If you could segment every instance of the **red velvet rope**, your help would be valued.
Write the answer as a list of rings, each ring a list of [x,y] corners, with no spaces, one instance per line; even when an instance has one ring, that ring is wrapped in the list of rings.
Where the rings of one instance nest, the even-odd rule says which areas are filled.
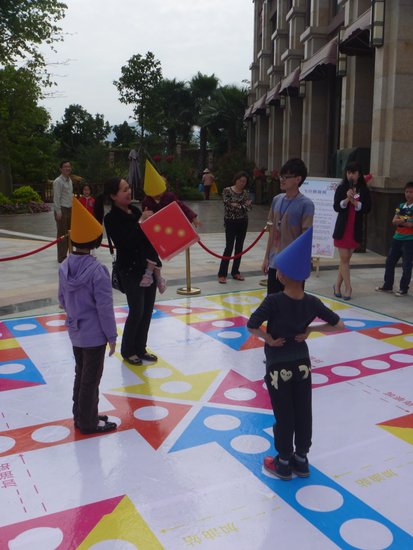
[[[259,234],[257,238],[253,241],[251,245],[241,252],[233,256],[222,256],[212,251],[203,244],[202,241],[198,241],[198,244],[207,252],[213,256],[222,260],[232,260],[236,259],[240,257],[250,250],[260,239],[266,231],[266,226]]]
[[[62,236],[51,242],[39,248],[29,252],[14,256],[7,257],[3,258],[0,258],[0,262],[14,260],[23,258],[32,255],[48,248],[59,242],[65,238],[67,236]]]

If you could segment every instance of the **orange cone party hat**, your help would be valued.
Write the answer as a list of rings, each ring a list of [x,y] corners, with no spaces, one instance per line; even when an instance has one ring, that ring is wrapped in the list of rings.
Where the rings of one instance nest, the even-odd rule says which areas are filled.
[[[144,191],[146,195],[151,196],[156,196],[161,194],[166,191],[166,185],[165,181],[162,177],[148,160],[146,160],[145,165],[144,187]]]
[[[85,207],[80,202],[77,198],[73,197],[71,219],[71,233],[70,235],[72,242],[81,244],[93,242],[103,234],[103,227]]]

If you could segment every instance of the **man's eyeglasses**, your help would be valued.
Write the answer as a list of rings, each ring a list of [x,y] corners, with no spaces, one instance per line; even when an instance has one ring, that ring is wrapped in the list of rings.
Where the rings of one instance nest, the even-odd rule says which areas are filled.
[[[280,180],[286,180],[297,177],[296,175],[281,175],[279,176]]]

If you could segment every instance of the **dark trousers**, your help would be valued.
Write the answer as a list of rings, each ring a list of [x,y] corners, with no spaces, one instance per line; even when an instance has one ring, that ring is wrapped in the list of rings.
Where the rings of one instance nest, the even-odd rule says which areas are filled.
[[[98,420],[99,384],[102,376],[106,344],[97,347],[83,348],[73,346],[73,351],[76,363],[75,368],[75,375],[73,393],[73,406],[72,410],[75,423],[81,430],[92,430],[96,428]]]
[[[384,278],[384,287],[389,289],[393,288],[395,273],[395,267],[400,258],[402,258],[402,275],[399,287],[401,291],[406,292],[408,291],[412,274],[413,250],[413,240],[402,240],[393,238],[386,262]]]
[[[205,200],[209,200],[211,189],[212,185],[205,185],[204,183],[204,196]]]
[[[121,271],[120,275],[127,299],[129,311],[124,328],[121,346],[121,354],[123,358],[128,358],[136,354],[140,357],[146,352],[146,348],[148,333],[154,305],[156,292],[156,286],[153,282],[150,287],[139,287],[141,276],[133,272],[126,272]]]
[[[70,229],[71,219],[71,208],[61,207],[62,216],[60,220],[56,220],[57,230],[57,238],[67,234]],[[68,250],[68,236],[61,241],[57,245],[57,257],[59,264],[66,258]]]
[[[303,360],[290,362],[279,365],[274,365],[267,367],[267,373],[264,378],[267,386],[276,422],[273,427],[275,447],[281,458],[288,460],[294,451],[294,446],[297,453],[304,457],[311,447],[312,429],[311,377],[311,365],[309,359]]]
[[[225,220],[225,227],[226,245],[222,256],[232,256],[232,252],[234,248],[234,242],[235,244],[234,256],[242,251],[247,231],[248,223],[248,219],[231,220]],[[229,260],[222,260],[220,266],[218,274],[219,277],[226,277],[228,272]],[[232,276],[239,274],[239,269],[241,261],[241,256],[233,260],[231,272]]]

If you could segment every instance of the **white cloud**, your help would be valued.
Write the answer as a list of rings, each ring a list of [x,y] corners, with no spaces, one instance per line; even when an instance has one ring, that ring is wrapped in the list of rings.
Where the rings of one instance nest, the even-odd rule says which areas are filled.
[[[68,7],[66,18],[62,22],[65,38],[64,42],[57,45],[58,54],[46,56],[52,61],[70,60],[69,65],[52,67],[52,72],[60,76],[55,76],[57,97],[46,99],[44,104],[51,114],[53,121],[60,120],[67,106],[74,103],[80,104],[92,114],[102,113],[111,124],[119,124],[132,115],[132,108],[119,103],[117,90],[111,82],[119,78],[121,66],[125,65],[130,57],[151,51],[161,63],[164,77],[187,81],[199,71],[205,74],[215,74],[223,84],[239,84],[250,77],[249,66],[252,60],[253,4],[251,0],[116,0],[65,0]]]

